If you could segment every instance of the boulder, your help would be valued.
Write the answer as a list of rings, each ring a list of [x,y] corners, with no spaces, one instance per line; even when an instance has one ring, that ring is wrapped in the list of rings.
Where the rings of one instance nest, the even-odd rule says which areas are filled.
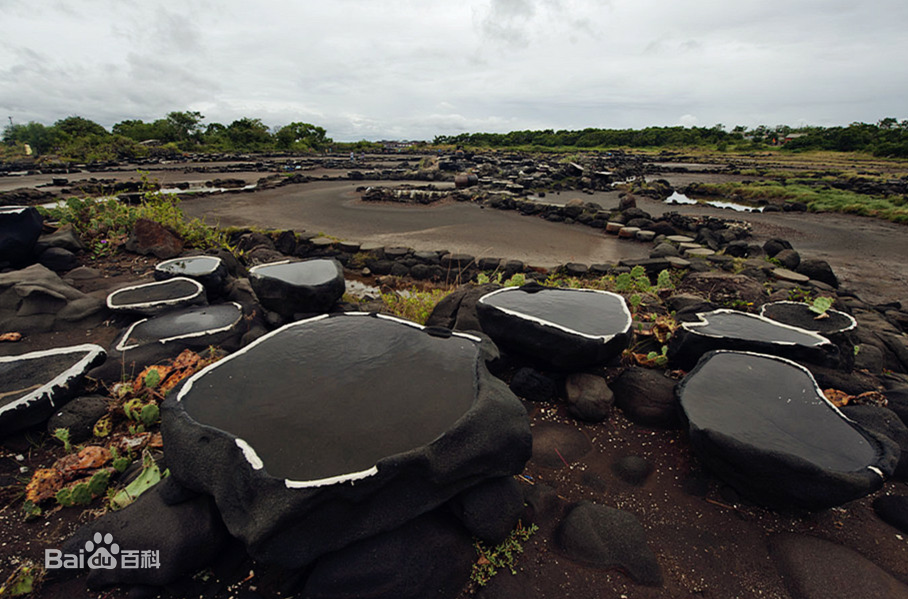
[[[139,314],[147,316],[153,316],[177,308],[183,308],[203,304],[207,304],[207,300],[204,287],[197,281],[183,277],[179,277],[161,281],[125,287],[117,290],[108,295],[106,303],[109,309],[115,312]]]
[[[902,495],[888,495],[879,497],[875,499],[872,505],[875,512],[882,520],[906,534],[908,534],[908,496]]]
[[[80,443],[89,439],[93,436],[93,428],[97,421],[108,412],[110,405],[108,398],[97,395],[87,395],[72,400],[64,405],[49,418],[47,426],[48,433],[52,435],[57,428],[66,428],[69,432],[69,439],[72,444]]]
[[[769,542],[770,554],[791,596],[798,599],[849,599],[859,597],[879,599],[898,599],[908,596],[908,586],[897,579],[853,549],[811,535],[790,533],[782,533],[772,537]]]
[[[646,459],[640,456],[623,456],[612,463],[612,470],[618,478],[629,484],[637,486],[642,486],[653,472],[654,468],[653,464]]]
[[[67,272],[80,266],[79,261],[75,254],[65,248],[52,247],[43,251],[38,257],[38,261],[47,268],[56,272]]]
[[[183,241],[177,234],[156,222],[145,218],[141,218],[136,221],[124,246],[126,250],[135,253],[145,255],[151,254],[160,259],[169,259],[178,256],[183,250]]]
[[[740,493],[759,504],[778,509],[794,508],[812,510],[825,509],[856,499],[877,490],[895,470],[900,452],[894,442],[849,420],[827,400],[808,371],[792,361],[769,355],[724,351],[707,353],[678,386],[677,393],[689,423],[691,447],[708,467]]]
[[[555,380],[547,376],[540,372],[528,367],[523,367],[518,370],[512,378],[509,386],[512,392],[519,397],[530,401],[541,402],[554,401],[557,397],[558,386]]]
[[[102,348],[93,343],[33,352],[15,356],[0,357],[0,439],[44,421],[76,394],[84,376],[89,369],[104,361],[106,354]]]
[[[228,277],[228,266],[222,258],[217,256],[189,256],[164,261],[159,263],[155,266],[154,276],[156,280],[161,281],[177,277],[195,279],[210,292],[216,294],[220,293],[224,286]]]
[[[456,516],[473,536],[492,546],[498,545],[505,540],[517,524],[524,512],[524,495],[521,486],[514,477],[503,477],[481,483],[465,491],[450,501],[449,504]]]
[[[854,421],[866,429],[887,437],[896,443],[900,449],[900,457],[892,478],[896,480],[908,480],[908,427],[901,420],[895,412],[886,408],[873,405],[846,405],[841,408],[842,413],[848,418]]]
[[[839,281],[828,262],[816,259],[802,260],[796,269],[796,272],[805,276],[812,280],[819,281],[835,288],[839,288]]]
[[[609,416],[614,400],[614,396],[605,379],[597,375],[586,373],[572,373],[565,379],[565,394],[568,405],[568,413],[580,420],[588,422],[600,422]]]
[[[630,420],[638,425],[672,429],[681,427],[681,409],[674,392],[676,381],[665,376],[662,370],[633,367],[624,371],[612,384],[616,404]]]
[[[107,315],[103,302],[91,296],[84,294],[66,283],[54,272],[41,265],[35,264],[20,270],[0,274],[0,330],[27,333],[68,330],[75,327],[83,328],[98,325]]]
[[[576,504],[567,514],[556,532],[557,545],[569,558],[589,566],[609,569],[616,568],[626,572],[635,583],[650,586],[661,586],[663,579],[661,569],[654,554],[647,545],[646,533],[637,518],[629,512],[589,502],[583,501]]]
[[[435,307],[426,322],[426,326],[438,326],[460,331],[482,331],[476,311],[476,302],[483,296],[501,287],[492,283],[478,286],[464,285],[443,298]]]
[[[0,208],[0,263],[6,262],[17,265],[33,261],[33,250],[42,230],[43,218],[34,206],[6,206]]]
[[[720,349],[766,353],[800,361],[805,361],[828,366],[839,366],[841,357],[838,348],[827,339],[816,333],[780,323],[765,317],[729,309],[720,309],[698,314],[700,322],[684,322],[670,340],[668,355],[670,362],[687,371],[707,352]]]
[[[575,426],[553,422],[543,422],[532,425],[533,442],[532,451],[532,462],[536,465],[551,469],[558,469],[569,467],[571,463],[577,462],[593,449],[592,443],[586,434]]]
[[[615,358],[628,346],[631,336],[632,318],[623,297],[613,293],[597,290],[544,288],[536,283],[518,288],[504,288],[485,295],[477,301],[477,311],[482,328],[502,350],[525,357],[532,362],[559,370],[575,371],[604,364]]]
[[[276,312],[286,319],[292,319],[295,314],[305,314],[326,313],[341,298],[345,290],[345,284],[342,264],[333,259],[314,259],[298,262],[283,261],[255,266],[249,270],[249,280],[261,304],[267,309]]]
[[[105,550],[113,554],[112,568],[90,568],[87,579],[88,586],[95,589],[118,584],[165,585],[194,574],[215,560],[228,544],[229,537],[211,498],[203,495],[189,494],[187,499],[174,503],[171,497],[177,495],[172,487],[176,484],[166,477],[123,510],[110,512],[78,529],[63,545],[62,550],[64,554],[75,554],[84,549],[87,560],[96,551]],[[140,554],[147,551],[156,552],[159,562],[157,567],[141,567]],[[135,555],[136,565],[132,564],[130,555]]]
[[[317,317],[285,325],[188,379],[165,399],[162,422],[171,474],[186,487],[212,495],[231,534],[243,540],[254,559],[288,568],[303,567],[321,556],[405,524],[481,482],[520,473],[532,450],[526,410],[501,381],[491,376],[484,363],[495,351],[477,337],[428,328],[388,316],[351,313]]]
[[[301,599],[400,599],[455,598],[469,578],[476,553],[469,534],[448,516],[434,512],[415,519],[392,531],[363,540],[337,552],[322,557],[315,563],[300,595]]]
[[[35,252],[40,253],[49,248],[61,248],[75,254],[85,250],[85,245],[70,223],[61,227],[53,233],[40,236],[35,246]]]

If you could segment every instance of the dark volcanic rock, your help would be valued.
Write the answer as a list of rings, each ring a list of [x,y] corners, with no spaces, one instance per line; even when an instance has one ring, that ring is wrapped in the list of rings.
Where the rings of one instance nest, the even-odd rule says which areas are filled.
[[[669,345],[668,360],[684,369],[689,369],[707,352],[720,349],[766,353],[795,360],[812,362],[821,365],[837,366],[840,362],[840,354],[837,347],[821,335],[777,322],[761,316],[727,309],[721,309],[699,314],[700,322],[684,322],[676,332]]]
[[[17,356],[0,357],[0,438],[42,422],[58,409],[78,391],[80,382],[87,371],[105,359],[106,354],[100,346],[90,344],[32,352]]]
[[[449,517],[435,512],[420,517],[392,531],[356,543],[344,549],[321,558],[316,562],[300,596],[304,599],[417,599],[436,598],[441,599],[455,597],[468,579],[476,556],[470,536]]]
[[[533,425],[532,430],[533,436],[532,459],[534,463],[547,468],[559,469],[579,460],[592,450],[592,443],[585,433],[574,426],[558,423],[544,422]]]
[[[228,276],[228,267],[220,257],[214,256],[189,256],[163,261],[156,265],[154,275],[156,280],[160,281],[178,277],[189,278],[197,281],[210,291],[216,293],[221,291]]]
[[[890,496],[879,497],[873,501],[873,509],[880,518],[892,526],[898,529],[904,533],[908,534],[908,496],[903,495],[895,496]]]
[[[653,465],[643,457],[637,456],[624,456],[615,461],[612,465],[612,471],[622,480],[633,485],[639,486],[644,484],[654,469]]]
[[[231,533],[244,541],[254,558],[286,567],[300,567],[352,543],[398,527],[481,482],[520,473],[531,452],[527,412],[504,384],[489,374],[484,364],[491,351],[476,337],[420,326],[391,317],[351,313],[318,317],[284,326],[194,376],[165,400],[162,424],[171,474],[187,487],[213,495]]]
[[[615,396],[615,403],[632,421],[640,425],[664,428],[679,428],[681,424],[681,409],[674,392],[676,381],[666,377],[662,370],[632,367],[620,375],[611,385]]]
[[[587,422],[600,422],[606,418],[610,412],[614,401],[614,396],[603,377],[597,375],[585,373],[572,373],[565,379],[565,394],[568,405],[568,412],[574,417]]]
[[[477,303],[478,316],[483,329],[502,350],[525,357],[538,364],[547,365],[560,370],[577,370],[606,363],[616,357],[628,344],[631,337],[632,318],[623,298],[616,294],[597,290],[544,288],[538,285],[527,285],[520,288],[506,288],[484,295]]]
[[[892,476],[896,480],[908,480],[908,429],[895,412],[887,408],[870,405],[846,405],[840,409],[845,416],[856,422],[866,429],[883,435],[894,441],[899,447],[901,451],[898,464]]]
[[[827,261],[815,259],[808,260],[802,260],[796,270],[797,273],[807,276],[809,279],[821,282],[838,289],[839,284],[838,279]]]
[[[810,305],[802,302],[781,301],[764,304],[761,309],[760,315],[785,324],[818,333],[825,336],[839,334],[854,329],[857,323],[854,318],[847,314],[836,310],[827,310],[825,318],[818,318],[818,314],[810,310]]]
[[[898,448],[890,439],[865,429],[847,419],[825,398],[808,371],[794,362],[773,356],[725,351],[707,353],[678,386],[679,399],[689,421],[691,445],[703,461],[718,475],[742,494],[761,504],[776,508],[824,509],[861,497],[880,488],[884,480],[894,472],[898,459]]]
[[[63,545],[63,553],[76,553],[87,547],[86,542],[91,541],[93,548],[117,545],[113,569],[90,569],[87,580],[91,589],[118,584],[164,585],[197,572],[215,559],[228,543],[229,537],[211,498],[203,495],[195,495],[190,499],[175,504],[167,497],[173,494],[173,482],[168,477],[144,493],[132,504],[120,511],[111,512],[77,530]],[[123,567],[123,560],[127,552],[158,551],[159,567]],[[111,536],[108,542],[102,537]]]
[[[115,291],[107,296],[107,307],[116,312],[122,312],[140,314],[148,316],[156,315],[175,308],[188,307],[201,304],[207,304],[205,290],[199,282],[187,278],[182,277],[127,287]]]
[[[256,266],[249,270],[249,280],[262,305],[288,319],[293,318],[294,314],[326,313],[341,297],[345,290],[343,268],[339,262],[333,259],[314,259],[300,262],[278,262]]]
[[[37,264],[20,270],[0,274],[0,330],[15,331],[26,333],[67,330],[72,328],[93,326],[101,322],[108,313],[100,300],[79,291],[66,283],[56,274],[45,267]]]
[[[47,428],[50,435],[58,428],[66,428],[69,432],[71,443],[80,443],[92,437],[94,424],[108,412],[110,406],[108,398],[97,395],[89,395],[76,398],[66,404],[49,418]]]
[[[42,229],[43,219],[35,207],[17,206],[0,207],[0,263],[7,262],[17,265],[27,262],[32,261],[32,253]]]
[[[514,528],[524,513],[524,495],[521,486],[514,477],[503,477],[481,483],[467,490],[452,500],[450,504],[455,514],[472,535],[493,546],[503,542]]]
[[[77,257],[69,250],[62,248],[51,247],[42,252],[38,258],[39,262],[46,267],[56,272],[66,272],[78,267],[80,265]]]
[[[529,367],[523,367],[516,372],[512,378],[510,385],[510,389],[518,396],[526,400],[540,402],[552,401],[556,399],[557,395],[558,386],[555,380]]]
[[[160,259],[169,259],[178,256],[183,250],[183,242],[180,237],[157,222],[142,218],[136,221],[124,246],[127,251],[144,255],[152,254]]]
[[[783,533],[770,538],[770,553],[791,596],[797,599],[849,599],[858,597],[880,599],[900,599],[908,596],[907,586],[854,550],[814,536],[790,533]]]
[[[568,513],[556,533],[558,544],[568,557],[585,564],[603,568],[618,568],[624,571],[637,583],[652,586],[662,585],[662,573],[655,556],[648,546],[645,531],[634,514],[621,510],[584,501],[578,503]]]
[[[476,286],[463,286],[443,298],[435,307],[426,322],[426,326],[439,326],[460,331],[482,331],[476,311],[476,302],[483,296],[501,287],[494,284],[487,284]]]

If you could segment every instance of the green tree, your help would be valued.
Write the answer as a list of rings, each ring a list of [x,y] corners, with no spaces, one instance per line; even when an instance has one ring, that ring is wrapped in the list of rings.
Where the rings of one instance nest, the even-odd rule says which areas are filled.
[[[271,136],[268,127],[262,123],[261,119],[245,117],[234,121],[228,126],[224,132],[232,147],[238,150],[252,150],[261,149],[271,142]]]
[[[331,138],[327,138],[325,129],[308,123],[297,122],[293,122],[279,129],[274,136],[276,144],[279,148],[286,149],[292,149],[300,146],[317,150],[332,142]]]
[[[101,125],[83,117],[75,116],[71,116],[57,121],[53,127],[70,138],[77,138],[86,137],[90,135],[95,135],[103,137],[109,135],[108,131]]]

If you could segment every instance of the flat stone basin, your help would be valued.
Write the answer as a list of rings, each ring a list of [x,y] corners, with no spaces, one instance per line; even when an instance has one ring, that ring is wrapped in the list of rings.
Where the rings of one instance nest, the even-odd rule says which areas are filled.
[[[254,291],[264,307],[277,313],[286,318],[291,318],[296,314],[327,312],[344,293],[345,287],[342,264],[333,259],[314,259],[298,262],[283,261],[255,266],[249,270],[249,279]]]
[[[162,426],[171,472],[179,483],[213,496],[227,527],[258,560],[297,568],[351,543],[393,529],[444,503],[475,484],[521,472],[531,453],[531,435],[525,409],[502,381],[490,375],[484,362],[498,352],[489,342],[474,336],[419,325],[392,317],[359,312],[318,316],[285,325],[194,375],[164,401]]]
[[[796,360],[803,360],[823,364],[838,365],[838,350],[829,340],[817,333],[775,321],[758,315],[727,309],[721,309],[697,314],[701,321],[683,323],[670,344],[669,358],[683,368],[691,368],[703,354],[711,350],[726,349],[772,354]]]
[[[111,293],[107,298],[107,305],[110,310],[152,315],[180,306],[188,306],[207,302],[204,288],[200,282],[184,277],[177,277],[166,280],[122,288]]]
[[[818,314],[810,310],[809,305],[803,302],[781,301],[764,304],[761,308],[761,315],[772,320],[817,333],[825,336],[832,335],[838,335],[854,329],[857,325],[855,319],[848,314],[840,311],[830,309],[826,311],[826,317],[818,318]]]
[[[556,368],[578,369],[583,367],[607,362],[627,347],[631,335],[632,317],[622,296],[609,292],[587,289],[544,288],[535,284],[518,288],[505,288],[494,291],[480,298],[477,303],[477,312],[484,331],[505,350],[523,355]]]
[[[807,369],[792,361],[774,356],[741,352],[716,351],[706,354],[678,387],[677,394],[690,424],[692,445],[701,457],[722,477],[749,496],[771,506],[816,509],[836,505],[864,495],[880,487],[895,466],[898,456],[875,436],[848,419],[828,401]]]
[[[178,398],[191,419],[225,431],[241,439],[252,465],[263,465],[270,475],[302,483],[350,477],[373,471],[379,460],[429,444],[453,425],[472,405],[476,391],[475,364],[479,356],[478,338],[459,335],[441,339],[390,319],[349,316],[344,318],[320,318],[267,337],[252,350],[240,350],[184,387]],[[294,439],[293,451],[288,451],[287,439]],[[262,373],[275,373],[263,378]]]
[[[17,356],[0,357],[0,437],[36,424],[50,416],[54,410],[71,398],[79,381],[88,370],[105,359],[107,353],[100,347],[92,343],[76,346],[33,352]]]
[[[195,338],[199,344],[213,343],[218,335],[231,332],[238,326],[243,317],[242,306],[232,302],[224,304],[176,310],[153,318],[145,319],[131,325],[114,346],[116,351],[126,351],[141,346],[153,343],[164,343]]]
[[[169,276],[192,277],[200,277],[213,274],[223,267],[223,261],[219,258],[215,256],[194,256],[192,257],[184,257],[171,259],[158,263],[155,268],[158,272],[163,273]]]

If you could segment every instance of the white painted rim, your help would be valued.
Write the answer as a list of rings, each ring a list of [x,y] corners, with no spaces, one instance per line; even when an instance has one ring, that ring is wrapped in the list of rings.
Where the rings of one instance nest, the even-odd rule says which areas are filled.
[[[837,334],[853,330],[857,326],[857,322],[851,315],[837,310],[830,309],[826,312],[836,314],[848,318],[849,324],[847,327],[830,332],[830,334]],[[761,307],[760,315],[769,318],[764,315],[764,313],[767,307],[778,304],[786,304],[803,306],[809,308],[809,304],[803,302],[799,302],[784,300],[786,301],[778,301],[765,304]]]
[[[82,371],[91,363],[100,356],[106,356],[105,350],[100,346],[93,344],[84,344],[76,346],[38,351],[15,356],[0,357],[0,363],[34,359],[55,355],[60,355],[85,352],[87,354],[69,368],[60,373],[51,380],[32,392],[0,408],[0,414],[14,410],[21,406],[30,404],[47,397],[52,407],[56,407],[50,394],[54,387],[65,387],[80,376]]]
[[[696,329],[709,325],[708,316],[713,314],[730,313],[736,314],[748,318],[759,320],[765,323],[795,331],[812,338],[816,341],[813,346],[807,345],[803,347],[816,347],[824,345],[831,345],[830,341],[817,333],[770,319],[761,315],[752,314],[730,309],[725,308],[715,310],[708,312],[696,313],[701,322],[690,322],[682,323],[681,327],[686,331],[694,333],[703,337],[716,338],[741,339],[743,338],[731,338],[719,335],[705,333]],[[794,342],[772,341],[759,341],[759,343],[782,346],[790,346],[803,345]]]
[[[243,310],[241,305],[235,302],[230,302],[225,305],[232,305],[236,307],[239,313],[238,318],[228,325],[215,329],[210,329],[156,340],[158,343],[165,344],[176,340],[193,338],[227,331],[234,327],[243,317]],[[115,348],[116,351],[124,352],[142,345],[143,344],[124,345],[134,329],[139,325],[149,320],[149,318],[145,318],[134,323],[129,327]],[[215,305],[208,307],[217,307]]]
[[[175,305],[194,300],[204,293],[204,287],[197,281],[193,279],[185,277],[175,277],[161,281],[157,281],[144,284],[125,287],[116,290],[107,296],[107,308],[116,311],[142,310]],[[188,282],[195,285],[196,289],[194,293],[182,297],[165,300],[159,300],[148,302],[115,306],[112,301],[117,294],[140,289],[166,285],[175,282]]]
[[[178,258],[169,259],[161,262],[155,266],[155,270],[169,275],[176,274],[174,271],[165,270],[163,267],[172,263],[185,262],[188,260],[197,259],[203,259],[215,261],[213,268],[206,272],[200,273],[194,276],[205,276],[215,273],[219,267],[224,263],[219,257],[215,256],[201,255],[203,256],[189,256]],[[180,275],[184,277],[188,275]]]
[[[727,350],[714,350],[713,354],[726,354],[747,355],[782,362],[795,367],[807,374],[819,398],[841,418],[848,423],[853,424],[858,424],[842,413],[840,409],[831,402],[825,395],[810,371],[805,367],[789,359],[773,355],[754,352]],[[873,472],[885,480],[885,477],[880,469],[872,465],[865,468]]]
[[[606,291],[586,289],[544,288],[543,291],[547,289],[570,292],[596,293],[613,297],[618,299],[628,323],[622,332],[610,335],[593,335],[572,329],[563,325],[543,319],[531,316],[517,311],[488,304],[485,300],[494,295],[508,292],[521,291],[520,287],[507,287],[490,292],[482,296],[477,302],[501,312],[517,318],[547,327],[554,328],[567,333],[589,339],[601,341],[607,343],[620,334],[627,334],[633,325],[633,319],[625,300],[621,295]]]
[[[423,331],[427,328],[417,323],[392,316],[362,312],[346,312],[332,315],[324,314],[294,322],[285,325],[260,337],[248,345],[217,362],[210,364],[189,378],[174,399],[178,402],[191,390],[195,382],[202,379],[208,372],[232,359],[245,353],[257,345],[290,328],[331,318],[337,318],[345,316],[356,317],[366,317],[373,316],[380,319],[398,323]],[[289,489],[302,488],[312,488],[360,480],[377,474],[379,468],[375,465],[368,469],[356,472],[318,479],[306,480],[299,480],[283,479],[285,486]],[[228,431],[223,431],[234,438],[235,443],[241,450],[247,462],[253,470],[263,470],[264,462],[251,445],[244,439],[233,434]],[[482,342],[481,338],[471,335],[452,331],[452,335],[478,343]],[[208,426],[203,423],[197,423],[203,426]]]

